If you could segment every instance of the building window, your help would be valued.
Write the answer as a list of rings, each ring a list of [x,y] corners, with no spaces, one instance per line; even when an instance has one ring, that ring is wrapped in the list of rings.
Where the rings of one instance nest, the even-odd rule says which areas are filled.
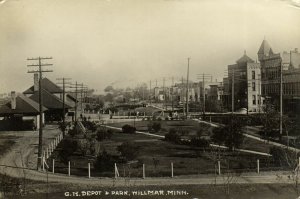
[[[252,97],[253,101],[253,105],[256,105],[256,95],[253,95],[253,99]]]
[[[255,82],[252,82],[252,91],[255,91],[256,90],[255,86]]]
[[[252,71],[252,79],[255,79],[255,71]]]

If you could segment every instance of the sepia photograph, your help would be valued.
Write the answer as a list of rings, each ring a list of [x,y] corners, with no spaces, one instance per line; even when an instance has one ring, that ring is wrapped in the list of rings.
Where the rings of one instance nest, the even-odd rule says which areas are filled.
[[[0,199],[63,199],[67,198],[128,199],[300,199],[300,51],[300,0],[0,0]]]

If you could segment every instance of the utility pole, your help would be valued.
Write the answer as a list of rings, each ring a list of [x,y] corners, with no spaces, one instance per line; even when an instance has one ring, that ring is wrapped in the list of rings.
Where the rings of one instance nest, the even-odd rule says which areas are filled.
[[[234,74],[234,69],[235,71],[234,67],[233,69],[232,72],[233,70],[232,75],[232,115],[234,111],[234,77],[235,79]]]
[[[283,120],[282,122],[283,110],[283,95],[282,97],[283,93],[283,74],[282,76],[283,71],[282,69],[283,65],[281,63],[280,68],[280,135],[282,135],[282,124]]]
[[[205,89],[205,81],[208,79],[212,80],[212,75],[210,74],[206,74],[202,73],[204,74],[198,74],[198,79],[202,78],[202,94],[203,102],[202,107],[203,117],[203,121],[205,117],[206,106],[206,102]],[[200,91],[201,87],[199,90],[199,97],[200,95]]]
[[[82,103],[83,89],[87,89],[87,86],[84,86],[83,83],[79,84],[76,80],[75,84],[70,84],[74,86],[69,87],[71,88],[75,88],[75,93],[74,91],[75,95],[75,123],[77,120],[78,104],[78,94],[80,91],[80,98],[81,112],[82,110]]]
[[[172,88],[171,86],[172,90],[171,96],[172,106],[172,114],[174,110],[174,98],[173,100],[174,96],[174,77],[172,77]]]
[[[151,93],[151,79],[150,81],[149,89],[149,93],[150,105],[151,105],[152,96]]]
[[[62,77],[64,78],[57,78],[57,80],[61,80],[63,81],[58,83],[58,84],[62,84],[63,90],[63,94],[62,99],[63,97],[62,101],[63,101],[62,105],[63,109],[63,113],[62,113],[63,115],[63,119],[62,117],[63,121],[63,137],[65,137],[65,126],[66,128],[65,121],[65,90],[66,84],[70,84],[70,82],[66,82],[66,80],[71,80],[71,78],[66,78]]]
[[[163,77],[163,90],[164,102],[164,106],[166,110],[166,97],[165,84],[165,77]]]
[[[54,64],[44,64],[43,65],[42,60],[48,60],[53,58],[51,57],[39,57],[37,58],[27,58],[28,61],[38,61],[38,64],[35,64],[27,65],[27,67],[38,67],[38,70],[32,70],[27,72],[30,73],[39,73],[39,114],[39,136],[38,155],[37,166],[37,170],[41,168],[42,162],[43,141],[43,108],[42,89],[42,73],[45,72],[54,72],[51,70],[43,70],[42,67],[45,66],[51,66]]]
[[[189,87],[189,66],[190,58],[187,58],[188,62],[187,69],[187,81],[186,85],[187,83],[186,88],[186,119],[188,119],[189,107],[188,105],[189,101],[188,97]]]
[[[185,110],[184,99],[183,101],[184,97],[184,89],[183,91],[184,87],[184,81],[182,76],[182,82],[181,80],[182,84],[182,88],[181,95],[182,100],[183,112],[183,117],[185,114]]]
[[[203,86],[203,119],[204,121],[205,113],[205,84],[204,73],[202,78]]]

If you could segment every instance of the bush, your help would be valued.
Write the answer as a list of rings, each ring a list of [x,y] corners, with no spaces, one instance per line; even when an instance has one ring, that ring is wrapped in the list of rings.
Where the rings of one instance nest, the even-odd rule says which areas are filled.
[[[160,131],[161,129],[161,123],[157,122],[154,122],[152,125],[152,129],[156,132]]]
[[[94,167],[96,170],[101,172],[106,171],[113,171],[113,168],[114,164],[116,161],[115,157],[107,153],[106,150],[103,150],[97,157],[96,161],[94,163]]]
[[[125,124],[122,128],[122,132],[125,133],[131,134],[135,133],[136,129],[136,128],[131,126],[131,125],[126,124],[126,126]]]
[[[121,145],[117,147],[117,149],[121,154],[121,156],[125,158],[126,161],[135,159],[137,156],[139,152],[139,147],[134,144],[135,143],[130,142],[126,142]]]
[[[203,138],[198,137],[194,137],[193,139],[192,137],[190,144],[192,146],[205,148],[210,146],[208,145],[210,144],[209,141]]]
[[[93,131],[91,132],[95,132],[97,128],[96,124],[97,123],[93,122],[87,120],[83,120],[85,121],[82,121],[83,126],[87,129]]]
[[[171,128],[167,134],[165,134],[165,140],[168,141],[176,143],[180,143],[181,139],[179,134],[177,133],[176,129],[172,128]]]
[[[63,163],[67,164],[68,160],[69,162],[69,157],[76,151],[78,147],[78,143],[75,141],[71,139],[63,139],[61,143],[60,142],[61,150],[59,152],[59,157]]]
[[[101,141],[105,139],[110,139],[112,135],[112,131],[111,130],[107,130],[100,128],[102,129],[98,129],[96,135],[96,137],[97,141]]]
[[[270,148],[270,154],[271,154],[273,159],[276,166],[287,167],[295,168],[297,165],[297,155],[294,153],[286,149],[281,148],[273,146],[273,147]]]

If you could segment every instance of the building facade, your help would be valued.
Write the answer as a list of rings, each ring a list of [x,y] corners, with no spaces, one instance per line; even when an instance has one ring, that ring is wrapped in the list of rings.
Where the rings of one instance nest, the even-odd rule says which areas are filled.
[[[266,40],[263,41],[258,52],[258,57],[261,65],[261,69],[262,75],[261,74],[262,84],[262,94],[266,99],[267,103],[274,105],[277,110],[280,110],[281,76],[282,74],[282,97],[283,111],[286,113],[294,113],[298,114],[300,110],[300,55],[297,48],[293,51],[280,53],[274,53],[272,49]]]
[[[261,71],[260,64],[255,62],[249,57],[247,56],[245,51],[243,56],[238,60],[237,59],[236,64],[228,65],[228,79],[224,79],[224,99],[228,107],[232,111],[236,111],[244,108],[248,110],[248,112],[260,112],[262,109],[261,103],[262,105],[261,88]]]

